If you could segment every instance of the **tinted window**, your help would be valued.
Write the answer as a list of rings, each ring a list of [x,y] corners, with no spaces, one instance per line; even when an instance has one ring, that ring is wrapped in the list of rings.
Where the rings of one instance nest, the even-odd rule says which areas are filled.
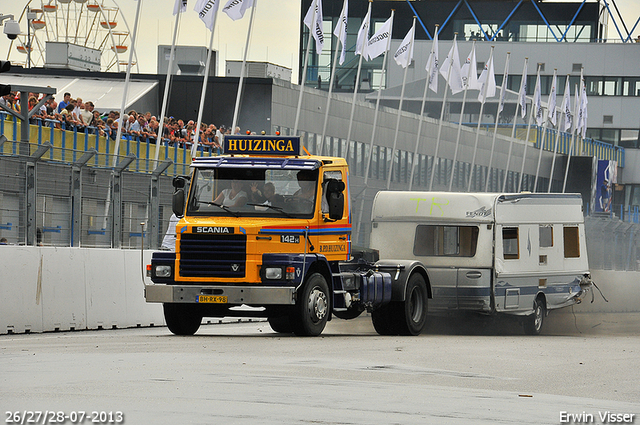
[[[475,256],[479,230],[477,226],[454,226],[432,225],[419,225],[416,229],[413,253],[417,256],[440,256],[471,257]]]

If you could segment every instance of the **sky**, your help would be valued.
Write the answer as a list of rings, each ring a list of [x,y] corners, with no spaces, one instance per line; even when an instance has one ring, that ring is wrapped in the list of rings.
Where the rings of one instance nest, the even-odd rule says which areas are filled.
[[[293,81],[297,81],[299,31],[301,21],[299,0],[255,0],[256,6],[255,17],[247,60],[269,62],[292,69]],[[138,64],[140,72],[155,74],[157,69],[157,45],[163,44],[170,45],[175,21],[172,15],[174,0],[142,0],[138,33]],[[218,17],[214,34],[213,48],[219,52],[218,75],[224,75],[224,65],[226,60],[242,60],[249,20],[249,10],[242,20],[233,21],[220,11]],[[182,15],[177,41],[178,45],[209,46],[210,33],[193,10],[196,0],[189,0],[186,13]],[[640,0],[615,0],[630,31],[640,15]],[[0,0],[0,14],[13,14],[18,18],[27,4],[27,0]],[[137,2],[133,0],[115,0],[133,32]],[[0,57],[6,60],[9,49],[9,41],[4,35],[0,35]],[[610,19],[609,38],[619,39],[615,27]],[[41,0],[31,0],[31,7],[41,7]],[[634,39],[640,35],[640,23],[632,33]],[[114,0],[102,0],[106,6],[114,6]],[[22,31],[26,33],[26,24],[21,24]],[[611,0],[608,1],[615,15]],[[222,0],[223,7],[227,0]]]
[[[255,15],[248,55],[248,60],[257,61],[267,61],[295,70],[298,65],[298,48],[300,24],[300,0],[254,0],[256,5]],[[139,72],[156,74],[157,68],[157,45],[171,45],[175,19],[172,12],[175,0],[142,0],[137,40]],[[249,10],[241,21],[233,21],[220,10],[226,4],[226,0],[222,0],[214,32],[213,48],[219,52],[219,75],[224,75],[224,60],[242,60],[245,46],[250,14]],[[194,10],[196,0],[188,0],[187,10],[181,17],[177,40],[178,45],[208,46],[211,34]],[[133,33],[137,2],[133,0],[116,0],[117,5],[123,14]],[[28,1],[0,0],[0,14],[13,14],[17,20]],[[0,38],[0,57],[6,60],[9,49],[9,40],[2,34]],[[31,7],[41,7],[41,0],[31,0]],[[104,6],[114,6],[113,0],[104,0]],[[21,24],[22,31],[26,34],[26,24]],[[122,28],[120,22],[117,30]]]

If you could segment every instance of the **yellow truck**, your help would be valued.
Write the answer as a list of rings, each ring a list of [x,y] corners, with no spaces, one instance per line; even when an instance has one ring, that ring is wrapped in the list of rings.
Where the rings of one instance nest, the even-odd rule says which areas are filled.
[[[163,303],[165,320],[171,332],[178,335],[192,335],[199,329],[203,317],[249,316],[266,317],[273,331],[304,336],[319,336],[332,316],[344,319],[352,319],[369,310],[375,330],[382,335],[418,335],[426,324],[428,299],[432,296],[424,264],[414,260],[380,260],[374,250],[355,250],[351,243],[352,228],[348,165],[344,158],[300,154],[301,145],[298,137],[266,136],[229,136],[224,141],[224,155],[206,158],[193,158],[191,175],[174,177],[173,211],[178,218],[175,250],[154,252],[147,272],[153,283],[145,286],[146,302]]]

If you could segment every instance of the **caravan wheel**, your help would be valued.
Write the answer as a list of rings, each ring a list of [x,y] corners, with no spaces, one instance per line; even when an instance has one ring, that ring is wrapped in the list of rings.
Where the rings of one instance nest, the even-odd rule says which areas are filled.
[[[539,297],[535,299],[533,307],[533,313],[525,318],[523,323],[524,327],[525,334],[530,335],[539,335],[541,331],[546,313],[546,310],[543,298]]]

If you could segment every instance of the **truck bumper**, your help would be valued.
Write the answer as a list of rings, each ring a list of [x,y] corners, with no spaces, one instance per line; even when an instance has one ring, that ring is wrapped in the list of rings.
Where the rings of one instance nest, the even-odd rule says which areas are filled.
[[[147,302],[160,303],[197,303],[198,295],[206,295],[227,296],[227,305],[266,305],[270,304],[289,305],[295,304],[295,287],[233,286],[218,286],[208,285],[204,286],[192,285],[173,285],[151,284],[145,286],[145,298]]]

